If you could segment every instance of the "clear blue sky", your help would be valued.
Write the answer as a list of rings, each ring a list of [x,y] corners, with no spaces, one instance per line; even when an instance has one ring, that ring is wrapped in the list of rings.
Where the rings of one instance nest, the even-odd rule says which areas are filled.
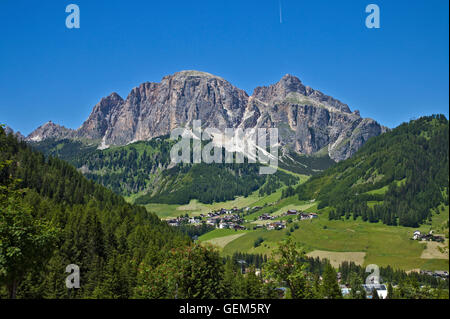
[[[286,73],[298,76],[305,84],[335,97],[348,104],[352,110],[359,109],[363,117],[370,117],[391,128],[414,117],[435,113],[444,113],[448,118],[449,98],[449,9],[447,0],[408,1],[398,0],[368,0],[316,1],[281,0],[283,23],[280,23],[279,0],[232,0],[136,1],[101,0],[39,1],[1,0],[0,8],[0,121],[26,134],[48,120],[73,128],[79,127],[102,97],[117,91],[124,99],[132,88],[146,81],[159,81],[164,76],[181,70],[196,69],[219,75],[251,94],[256,86],[274,84]],[[377,3],[381,10],[381,29],[366,29],[365,24],[365,6],[371,3]],[[69,30],[65,26],[65,6],[71,3],[79,4],[81,12],[81,28]]]

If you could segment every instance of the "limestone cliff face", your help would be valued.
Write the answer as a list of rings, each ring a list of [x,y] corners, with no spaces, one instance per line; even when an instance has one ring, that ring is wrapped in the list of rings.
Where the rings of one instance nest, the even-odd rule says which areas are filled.
[[[122,145],[141,140],[146,140],[159,136],[169,134],[176,127],[191,127],[194,120],[201,119],[203,127],[214,127],[222,130],[226,128],[242,128],[277,127],[279,131],[280,141],[283,146],[302,154],[309,154],[326,151],[332,159],[338,161],[351,157],[370,137],[380,135],[385,129],[375,121],[361,118],[358,111],[352,113],[347,105],[333,98],[302,84],[298,78],[287,74],[277,83],[268,87],[258,87],[250,97],[242,90],[235,87],[222,78],[204,72],[192,71],[182,71],[163,78],[160,83],[144,83],[133,89],[125,100],[115,93],[101,100],[94,108],[90,116],[77,131],[72,131],[54,124],[50,122],[39,128],[26,139],[32,141],[38,141],[48,138],[81,138],[101,141],[100,147],[104,148],[113,145]]]
[[[102,138],[105,145],[122,145],[133,141],[144,140],[167,134],[177,127],[191,126],[194,120],[201,119],[204,127],[216,127],[220,129],[227,127],[236,127],[239,123],[248,100],[247,93],[233,86],[228,82],[218,77],[206,73],[194,71],[184,71],[163,78],[161,83],[144,83],[133,89],[124,101],[116,95],[105,98],[95,106],[92,114],[77,132],[77,137]]]
[[[373,120],[360,118],[359,111],[352,112],[347,105],[333,98],[311,88],[303,85],[299,79],[290,75],[286,75],[277,83],[268,87],[260,87],[256,88],[248,103],[243,122],[241,126],[245,128],[255,127],[278,127],[280,138],[283,144],[302,154],[314,154],[324,149],[334,161],[344,160],[354,154],[370,137],[382,134],[386,129]]]
[[[92,139],[102,139],[107,132],[109,128],[113,126],[114,124],[112,119],[117,112],[120,111],[121,106],[124,101],[117,93],[112,93],[111,95],[105,98],[102,98],[100,102],[95,106],[89,118],[85,121],[81,128],[77,129],[76,136],[78,137]]]

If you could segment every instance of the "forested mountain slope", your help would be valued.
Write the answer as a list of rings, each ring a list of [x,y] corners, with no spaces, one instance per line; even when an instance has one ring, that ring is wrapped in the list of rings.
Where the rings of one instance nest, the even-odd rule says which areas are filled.
[[[126,203],[120,196],[85,178],[70,165],[53,157],[47,159],[40,153],[32,151],[26,144],[18,141],[12,134],[6,135],[0,126],[0,297],[39,298],[214,298],[274,299],[279,297],[278,287],[288,284],[290,296],[297,298],[342,298],[337,279],[337,274],[327,261],[309,258],[291,241],[282,242],[271,259],[259,265],[264,271],[264,277],[257,276],[251,262],[249,271],[243,274],[236,257],[223,260],[217,250],[211,247],[195,244],[143,208]],[[428,276],[381,268],[381,274],[391,282],[399,286],[390,292],[390,298],[448,298],[448,281],[438,280]],[[348,263],[340,267],[343,282],[350,283],[354,290],[364,291],[361,286],[366,275],[364,268]],[[65,267],[73,263],[80,267],[81,284],[79,289],[66,289],[67,272]],[[351,298],[365,298],[355,293]]]
[[[126,298],[131,296],[137,277],[137,266],[142,262],[152,267],[161,264],[170,249],[186,245],[190,240],[176,231],[144,208],[126,203],[124,199],[111,191],[87,179],[72,166],[58,159],[51,157],[47,159],[40,153],[33,151],[24,142],[20,142],[11,134],[7,135],[0,126],[0,240],[0,298],[5,297],[7,288],[10,295],[15,294],[19,297],[37,298],[96,297]],[[82,279],[81,289],[69,290],[64,285],[66,274],[65,269],[68,264],[75,264],[79,266]],[[23,256],[29,256],[32,249],[38,253],[37,246],[48,255],[48,259],[32,263],[25,260]],[[11,238],[11,233],[18,238]]]
[[[389,225],[398,225],[416,227],[431,217],[433,211],[439,214],[439,206],[442,203],[448,206],[449,171],[449,124],[444,115],[434,115],[405,123],[386,133],[371,139],[352,157],[311,178],[308,182],[298,187],[296,191],[300,199],[315,199],[320,201],[319,208],[332,207],[331,218],[346,218],[362,216],[363,220],[374,222],[381,221]]]
[[[280,170],[271,176],[258,174],[261,164],[251,164],[247,163],[237,164],[172,164],[170,158],[170,150],[175,142],[170,140],[167,135],[147,141],[137,142],[129,145],[100,150],[86,143],[70,140],[54,140],[48,139],[41,142],[32,144],[34,148],[50,156],[56,156],[68,161],[80,170],[84,176],[101,184],[123,196],[133,196],[139,204],[157,203],[178,204],[187,204],[192,199],[197,199],[203,203],[210,203],[231,200],[238,196],[247,196],[259,188],[261,194],[269,194],[284,185],[295,185],[298,181],[297,177]],[[318,157],[299,156],[294,153],[281,158],[279,163],[281,167],[301,174],[312,175],[335,163],[328,156]]]

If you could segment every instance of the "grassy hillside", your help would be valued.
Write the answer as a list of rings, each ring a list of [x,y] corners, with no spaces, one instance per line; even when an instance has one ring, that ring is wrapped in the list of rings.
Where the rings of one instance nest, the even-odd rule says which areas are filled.
[[[270,231],[263,229],[252,231],[228,243],[223,249],[224,255],[231,255],[236,252],[242,252],[258,254],[270,254],[278,245],[281,240],[290,237],[304,248],[308,253],[321,252],[320,257],[330,259],[334,252],[345,254],[344,260],[358,262],[361,253],[363,257],[362,265],[375,264],[382,266],[390,266],[394,268],[407,270],[418,269],[436,270],[449,269],[448,255],[439,255],[434,258],[422,258],[422,254],[426,248],[426,244],[411,240],[412,232],[410,228],[399,226],[388,226],[381,223],[367,223],[359,219],[355,221],[333,220],[329,222],[327,213],[323,212],[317,220],[295,221],[286,229],[277,231]],[[255,240],[261,237],[264,241],[260,246],[254,247]],[[288,229],[297,224],[299,227],[292,232]]]
[[[134,202],[145,205],[149,204],[186,205],[192,200],[197,200],[202,203],[209,204],[233,200],[239,196],[247,197],[257,190],[260,196],[269,196],[285,186],[293,186],[299,182],[298,176],[312,175],[332,165],[333,161],[326,157],[314,157],[300,156],[293,154],[284,156],[280,162],[280,168],[276,174],[267,176],[259,174],[260,164],[214,164],[210,165],[202,164],[181,164],[172,167],[170,160],[170,150],[174,142],[169,140],[166,135],[149,141],[137,142],[129,145],[101,150],[96,149],[96,144],[92,142],[67,140],[57,141],[48,140],[37,143],[32,143],[33,147],[47,155],[57,156],[68,161],[80,170],[87,178],[95,181],[111,189],[118,194],[125,196]]]
[[[11,135],[7,135],[0,126],[0,299],[7,297],[6,286],[10,292],[15,291],[17,297],[30,298],[128,298],[132,295],[137,275],[137,265],[144,261],[157,267],[166,257],[165,255],[170,249],[188,244],[189,239],[170,227],[153,213],[149,213],[145,208],[127,203],[124,199],[106,188],[87,179],[72,166],[59,159],[51,157],[47,159],[40,153],[34,151]],[[79,265],[83,280],[81,288],[71,292],[65,286],[65,269],[68,264]],[[45,243],[46,234],[37,233],[44,225],[48,228],[47,233],[55,233],[50,243]],[[40,247],[44,250],[35,252],[36,247]],[[43,259],[44,251],[48,258]]]
[[[449,126],[448,121],[442,114],[423,118],[403,124],[389,132],[370,140],[351,158],[338,164],[327,170],[314,176],[306,183],[298,187],[296,191],[300,199],[315,199],[320,202],[319,208],[331,207],[331,219],[362,217],[364,221],[376,222],[381,221],[388,225],[399,225],[415,227],[432,218],[432,212],[442,203],[448,204],[449,168]]]
[[[291,238],[305,249],[310,256],[329,259],[333,262],[351,261],[363,265],[374,264],[406,270],[420,269],[433,270],[449,270],[448,245],[449,207],[448,202],[448,122],[443,116],[430,116],[402,125],[388,133],[370,140],[355,156],[332,167],[300,184],[295,190],[288,186],[282,192],[282,198],[265,206],[261,210],[245,217],[247,230],[239,236],[231,231],[218,230],[201,236],[199,241],[217,244],[224,255],[232,255],[238,252],[270,255],[283,239]],[[412,233],[417,229],[427,234],[431,230],[446,237],[445,243],[411,241]],[[269,214],[274,217],[274,221],[288,221],[287,228],[280,230],[269,230],[254,227],[269,222],[257,220],[261,214]],[[289,209],[320,213],[318,219],[299,221],[294,217],[282,215]]]
[[[355,220],[351,219],[329,220],[330,208],[317,209],[318,204],[300,200],[295,195],[275,202],[250,215],[245,216],[247,231],[236,231],[229,229],[219,229],[206,233],[199,238],[200,242],[213,244],[220,248],[223,255],[230,256],[236,253],[261,254],[270,256],[282,240],[291,238],[308,252],[309,256],[324,258],[337,262],[352,261],[363,266],[374,264],[385,267],[390,266],[396,269],[411,270],[415,269],[436,270],[449,270],[448,247],[448,228],[449,206],[441,206],[438,213],[434,211],[432,222],[427,223],[418,228],[422,232],[432,231],[446,236],[446,241],[438,247],[432,242],[425,243],[411,240],[412,234],[415,229],[401,226],[389,226],[382,223],[370,223],[363,221],[360,216]],[[278,230],[254,229],[254,226],[268,223],[268,221],[261,221],[256,218],[265,213],[275,217],[274,221],[288,221],[286,229]],[[315,212],[320,214],[318,219],[298,221],[295,217],[281,215],[289,209],[295,209],[307,212]],[[262,240],[261,245],[255,246],[256,240]]]
[[[271,205],[277,202],[281,199],[283,192],[289,187],[283,186],[269,195],[261,195],[259,190],[255,191],[247,197],[239,196],[232,200],[207,204],[202,203],[195,199],[191,200],[189,203],[184,205],[172,204],[151,203],[144,206],[148,209],[147,210],[155,213],[162,218],[172,218],[187,214],[190,216],[197,216],[201,214],[206,214],[210,212],[222,209],[231,209],[235,207],[243,208],[248,207]],[[298,178],[298,184],[304,183],[309,177],[307,176],[295,174]],[[128,201],[134,201],[131,197]]]

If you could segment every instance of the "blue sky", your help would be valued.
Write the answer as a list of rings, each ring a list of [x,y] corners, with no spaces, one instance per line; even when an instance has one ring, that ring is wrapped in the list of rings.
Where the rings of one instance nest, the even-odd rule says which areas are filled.
[[[0,6],[0,121],[26,134],[48,120],[73,128],[79,127],[102,97],[117,91],[124,99],[132,88],[146,81],[159,81],[164,76],[181,70],[196,69],[219,75],[251,94],[255,87],[275,83],[286,73],[298,76],[303,83],[341,100],[349,105],[352,110],[359,109],[363,117],[370,117],[391,128],[412,118],[435,113],[444,113],[448,118],[449,100],[449,9],[447,0],[410,1],[396,0],[344,0],[340,1],[260,0],[123,1],[113,0],[30,1],[14,0],[1,0]],[[372,2],[380,6],[381,13],[381,29],[367,29],[365,25],[365,7]],[[72,2],[79,5],[81,13],[81,29],[67,29],[65,7]],[[284,20],[280,24],[279,5],[280,1]]]

